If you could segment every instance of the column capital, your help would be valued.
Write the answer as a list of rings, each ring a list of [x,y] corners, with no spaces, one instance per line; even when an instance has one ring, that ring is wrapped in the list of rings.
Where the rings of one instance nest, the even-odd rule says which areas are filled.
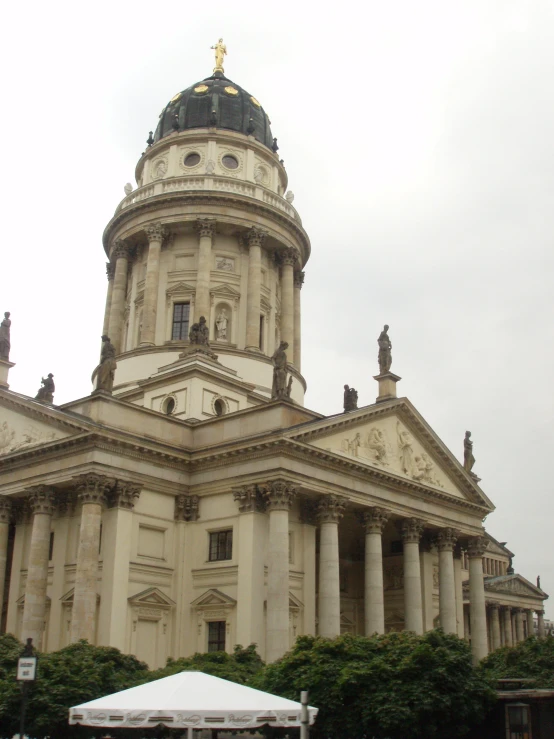
[[[346,497],[338,495],[331,494],[320,497],[317,506],[317,517],[318,523],[337,523],[342,519],[348,500]]]
[[[113,251],[113,255],[117,261],[120,258],[128,259],[130,255],[131,247],[123,240],[117,240],[114,244]]]
[[[175,499],[175,520],[180,521],[193,522],[198,520],[199,512],[199,496],[194,495],[178,494]]]
[[[532,609],[537,615],[539,617],[544,616],[545,611],[542,609]]]
[[[106,262],[106,273],[108,281],[112,281],[114,279],[115,271],[115,264],[114,264],[110,262]]]
[[[237,488],[233,488],[233,493],[234,501],[237,503],[240,513],[265,512],[265,503],[263,495],[257,485],[253,484]]]
[[[298,254],[297,250],[293,247],[288,247],[280,252],[280,256],[282,264],[285,265],[294,266],[298,260]]]
[[[10,522],[12,506],[12,500],[3,495],[0,495],[0,523],[8,523]]]
[[[527,610],[521,607],[512,607],[512,613],[515,613],[516,615],[520,615],[524,613]]]
[[[294,287],[300,289],[302,288],[304,282],[305,276],[305,272],[303,271],[297,271],[295,272],[294,273]]]
[[[467,550],[469,558],[482,558],[489,544],[488,540],[483,536],[478,536],[468,539],[468,545]]]
[[[487,600],[485,603],[487,608],[499,610],[501,606],[498,602],[494,601]]]
[[[104,505],[106,501],[106,495],[113,485],[114,481],[106,476],[93,473],[88,473],[78,476],[74,481],[75,487],[77,491],[79,500],[83,504],[91,503],[95,504]]]
[[[415,518],[408,518],[401,521],[399,525],[399,529],[403,540],[405,542],[419,543],[424,530],[424,523],[422,520]]]
[[[268,511],[281,510],[289,511],[292,505],[292,503],[298,492],[297,488],[290,481],[282,480],[275,480],[260,486],[261,492],[264,497]]]
[[[117,480],[115,486],[108,495],[108,506],[111,508],[120,508],[128,510],[132,510],[136,501],[139,499],[142,486],[140,485],[129,481]]]
[[[51,486],[43,485],[38,485],[28,489],[29,496],[28,500],[30,509],[33,514],[41,513],[49,515],[53,515],[56,501],[54,490]]]
[[[364,526],[366,534],[382,534],[389,517],[389,512],[379,507],[373,507],[361,512],[362,523]]]
[[[458,533],[455,529],[448,527],[445,528],[440,530],[437,535],[437,546],[439,551],[453,551],[457,541]]]
[[[168,233],[168,229],[163,224],[159,222],[155,222],[147,225],[144,229],[149,243],[153,241],[157,241],[161,242]]]
[[[250,246],[262,246],[268,233],[265,229],[261,229],[256,227],[251,227],[245,234],[245,239],[249,247]]]
[[[198,218],[195,223],[195,227],[198,234],[199,238],[206,237],[214,238],[213,237],[215,233],[216,225],[216,220],[212,218]]]

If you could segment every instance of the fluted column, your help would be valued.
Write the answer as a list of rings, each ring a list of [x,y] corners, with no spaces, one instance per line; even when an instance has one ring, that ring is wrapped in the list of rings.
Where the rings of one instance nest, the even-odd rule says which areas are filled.
[[[289,481],[277,480],[264,485],[262,489],[269,515],[268,560],[267,618],[266,641],[266,661],[272,662],[282,657],[289,647],[289,512],[297,491]]]
[[[499,616],[499,604],[491,601],[488,605],[490,618],[491,630],[491,652],[501,647],[500,617]]]
[[[215,219],[209,218],[204,218],[196,220],[196,226],[199,242],[198,265],[196,286],[194,314],[194,321],[198,322],[200,317],[204,316],[209,324],[210,320],[210,283],[212,263],[212,250],[213,238],[215,233],[216,223]]]
[[[365,586],[364,599],[365,621],[365,633],[368,637],[374,633],[384,634],[384,597],[383,574],[382,534],[388,519],[388,513],[381,508],[375,507],[363,512],[363,522],[365,529]]]
[[[102,510],[106,500],[105,495],[113,483],[107,477],[91,473],[81,476],[76,480],[75,485],[82,508],[77,559],[71,627],[71,641],[86,639],[92,644],[95,640],[98,564]]]
[[[53,488],[43,485],[30,489],[29,502],[33,517],[25,595],[21,639],[33,638],[34,646],[38,649],[43,648],[42,641],[45,625],[48,565],[51,524],[55,500]]]
[[[505,605],[502,610],[502,620],[504,640],[504,646],[513,646],[512,626],[511,613],[511,608]]]
[[[528,608],[526,612],[527,622],[527,636],[533,636],[534,634],[534,620],[533,616],[534,614],[533,610],[529,609]]]
[[[536,613],[537,613],[538,621],[538,637],[541,638],[545,638],[546,634],[545,632],[544,615],[544,611],[542,610],[537,610]]]
[[[523,608],[516,608],[515,611],[516,643],[521,643],[524,639],[523,616]]]
[[[344,514],[347,498],[331,494],[324,496],[318,501],[317,510],[317,519],[320,526],[319,577],[318,600],[319,631],[320,636],[333,638],[340,635],[340,594],[338,524]]]
[[[457,540],[457,533],[451,528],[446,528],[439,531],[437,538],[437,544],[439,555],[439,613],[440,625],[446,633],[457,634],[456,594],[454,571],[454,565],[453,550]]]
[[[9,527],[11,512],[11,500],[0,494],[0,611],[1,611],[4,592],[5,580],[6,575],[7,557]]]
[[[478,662],[488,655],[486,612],[482,559],[489,542],[482,535],[469,540],[468,552],[469,562],[469,589],[471,636],[471,645],[474,662]]]
[[[247,301],[246,330],[246,341],[245,346],[247,350],[260,350],[260,326],[261,304],[261,249],[266,236],[266,232],[257,228],[251,228],[245,236],[249,251],[248,268]]]
[[[403,541],[404,557],[404,605],[405,629],[419,634],[423,634],[422,594],[421,587],[421,575],[419,549],[419,543],[425,524],[419,519],[412,518],[401,521],[400,529]]]
[[[109,327],[110,313],[113,289],[115,270],[115,265],[110,262],[106,262],[106,272],[108,281],[108,285],[106,297],[105,312],[104,316],[103,331],[102,330],[103,335],[109,335]]]
[[[296,357],[294,351],[294,343],[295,339],[294,328],[294,266],[297,260],[297,253],[294,248],[290,247],[281,252],[282,266],[281,314],[281,340],[287,342],[289,346],[287,352],[288,362],[296,366]]]
[[[113,253],[115,260],[115,267],[109,317],[109,326],[108,335],[117,355],[121,350],[121,341],[127,284],[128,263],[130,252],[130,248],[122,241],[117,241]]]
[[[305,277],[305,273],[302,271],[298,271],[294,273],[294,364],[298,371],[301,372],[301,289],[303,285]]]
[[[155,344],[156,321],[160,273],[160,257],[163,238],[167,233],[167,229],[160,223],[149,224],[145,229],[149,244],[148,249],[147,265],[145,281],[144,299],[141,336],[140,346],[147,346]]]

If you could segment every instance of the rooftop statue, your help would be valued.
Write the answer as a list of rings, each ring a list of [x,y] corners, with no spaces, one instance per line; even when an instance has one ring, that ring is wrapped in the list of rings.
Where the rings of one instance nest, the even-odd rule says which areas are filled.
[[[111,394],[113,388],[114,379],[117,366],[115,359],[115,349],[107,335],[103,335],[102,340],[101,361],[96,371],[96,390],[102,390]]]
[[[9,360],[10,346],[10,326],[11,328],[10,312],[4,312],[4,318],[0,324],[0,359]]]
[[[191,326],[189,333],[189,340],[190,344],[209,346],[209,329],[204,316],[200,316],[199,321]]]
[[[53,394],[55,391],[55,385],[53,379],[53,374],[49,372],[47,378],[41,378],[41,387],[34,398],[40,401],[48,403],[53,403]]]
[[[279,399],[290,398],[292,383],[292,376],[290,376],[287,384],[287,361],[286,350],[289,346],[287,342],[281,341],[279,346],[271,358],[274,368],[273,372],[272,399]]]
[[[224,57],[227,53],[226,47],[223,43],[223,39],[221,37],[217,44],[209,48],[215,50],[215,56],[216,66],[213,72],[219,71],[224,72],[223,65]]]
[[[471,473],[473,467],[475,463],[475,459],[473,453],[473,443],[470,438],[471,436],[471,432],[466,430],[464,441],[464,468],[466,471]]]
[[[350,388],[348,385],[344,385],[344,412],[348,412],[353,410],[357,410],[358,406],[357,404],[358,400],[358,392],[354,388]]]
[[[384,374],[390,371],[390,369],[392,362],[392,345],[388,335],[389,326],[384,324],[384,328],[378,338],[379,351],[378,356],[379,370],[380,374]]]

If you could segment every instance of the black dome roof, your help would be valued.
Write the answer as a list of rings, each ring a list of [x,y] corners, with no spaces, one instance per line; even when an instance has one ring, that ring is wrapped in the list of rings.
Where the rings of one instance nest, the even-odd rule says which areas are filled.
[[[273,141],[269,118],[257,100],[242,88],[228,79],[220,71],[175,95],[162,112],[154,137],[155,142],[174,132],[199,128],[216,127],[254,136],[260,142],[271,149]]]

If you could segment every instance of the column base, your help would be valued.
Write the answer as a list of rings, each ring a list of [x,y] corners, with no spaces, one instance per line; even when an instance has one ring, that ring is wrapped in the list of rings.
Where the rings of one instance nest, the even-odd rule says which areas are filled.
[[[5,359],[0,359],[0,388],[9,389],[8,378],[9,370],[16,364]]]
[[[379,394],[375,401],[378,403],[397,398],[396,387],[396,383],[402,379],[401,377],[389,372],[387,372],[374,376],[374,379],[378,381],[379,387]]]
[[[259,347],[255,346],[245,346],[245,351],[258,354],[263,355],[264,353]]]
[[[146,347],[155,346],[155,342],[145,341],[141,341],[139,344],[139,348]]]

